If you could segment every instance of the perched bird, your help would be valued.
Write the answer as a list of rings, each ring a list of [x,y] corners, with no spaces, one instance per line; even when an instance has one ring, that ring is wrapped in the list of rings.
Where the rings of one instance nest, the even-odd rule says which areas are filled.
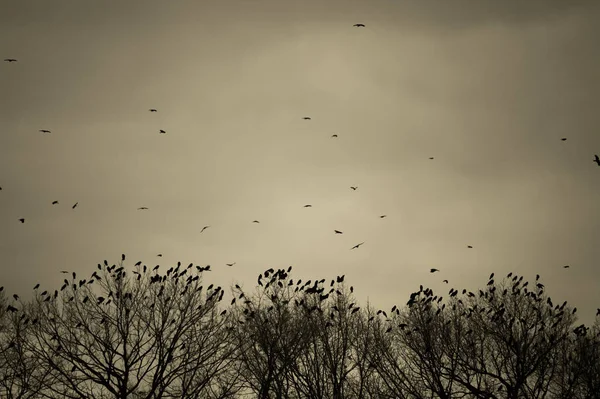
[[[432,273],[440,271],[438,270],[440,269],[431,268],[430,271]]]
[[[53,200],[52,205],[59,204],[59,202],[58,201],[54,201]]]
[[[164,134],[167,132],[165,130],[161,129],[159,131],[160,134]]]
[[[338,230],[334,230],[334,233],[337,234],[343,234],[343,232]]]
[[[18,61],[16,59],[8,58],[6,59],[4,59],[4,61],[9,63],[16,62]]]
[[[351,250],[354,249],[359,248],[360,246],[364,244],[364,242],[363,242],[361,243],[360,243],[352,247]]]
[[[147,210],[150,208],[144,207],[140,207],[136,209],[140,210]]]
[[[261,223],[257,220],[255,220],[251,223]]]
[[[338,136],[337,134],[334,134],[330,137],[335,138],[339,137]]]
[[[22,218],[18,220],[22,223],[26,222],[25,221],[25,220],[26,219]]]
[[[208,225],[206,226],[205,226],[201,229],[200,233],[201,233],[205,230],[211,226]]]
[[[49,130],[44,129],[40,129],[39,132],[46,133],[51,133],[51,131]]]
[[[306,116],[301,119],[305,120],[311,120],[311,117]]]
[[[227,263],[226,265],[230,267],[231,267],[237,263],[235,262],[231,263]]]
[[[149,109],[149,112],[157,112],[157,110],[152,108],[153,109]]]
[[[600,157],[597,155],[595,155],[594,163],[595,161],[598,165],[599,167],[600,165]]]
[[[565,141],[568,139],[566,138],[561,138],[561,141]]]
[[[354,24],[353,27],[365,27],[365,25],[361,23],[356,23],[358,24]]]
[[[306,208],[311,207],[313,206],[309,204],[308,204],[303,206]]]
[[[72,207],[72,209],[75,209],[77,207],[78,203],[77,201]]]

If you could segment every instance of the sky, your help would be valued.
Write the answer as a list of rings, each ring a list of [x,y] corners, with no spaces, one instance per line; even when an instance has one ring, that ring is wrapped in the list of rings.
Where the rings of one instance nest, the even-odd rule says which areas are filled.
[[[600,151],[600,54],[598,50],[600,3],[596,1],[394,0],[177,0],[103,0],[3,0],[0,4],[0,57],[19,60],[0,63],[0,284],[25,297],[39,281],[45,289],[58,289],[66,269],[87,277],[105,258],[113,265],[124,252],[131,267],[138,259],[148,265],[211,264],[210,281],[226,287],[238,282],[251,292],[261,271],[293,266],[292,278],[317,279],[345,275],[360,303],[382,308],[404,304],[421,283],[446,297],[450,287],[474,290],[484,286],[491,271],[502,277],[511,271],[533,281],[537,273],[556,304],[565,300],[577,307],[581,322],[590,322],[600,304],[600,169],[592,160]]]

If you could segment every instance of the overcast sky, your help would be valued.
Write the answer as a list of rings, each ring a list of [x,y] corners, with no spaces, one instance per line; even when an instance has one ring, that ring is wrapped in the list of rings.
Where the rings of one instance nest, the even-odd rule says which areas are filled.
[[[502,277],[512,271],[533,280],[538,272],[556,304],[566,300],[578,308],[582,323],[591,321],[600,300],[600,168],[592,159],[600,150],[600,1],[256,0],[102,0],[3,0],[0,5],[0,58],[16,58],[18,62],[0,63],[0,283],[10,293],[29,294],[35,282],[52,291],[60,286],[64,269],[89,277],[98,262],[116,263],[125,252],[130,265],[141,259],[146,265],[211,264],[210,280],[226,287],[238,281],[250,290],[264,269],[294,266],[292,278],[313,279],[344,275],[362,304],[368,299],[378,308],[401,304],[422,284],[446,296],[450,287],[476,289],[484,286],[491,271]]]

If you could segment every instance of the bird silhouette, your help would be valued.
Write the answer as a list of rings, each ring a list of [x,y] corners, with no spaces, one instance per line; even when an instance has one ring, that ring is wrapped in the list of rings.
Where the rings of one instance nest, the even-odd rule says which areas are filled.
[[[76,202],[72,207],[72,209],[74,209],[78,206],[78,202]]]
[[[236,264],[236,262],[232,262],[234,263],[227,263],[226,265],[230,267]]]
[[[355,191],[357,190],[358,186],[351,186],[350,188]]]
[[[34,286],[34,290],[38,289],[40,285],[39,283]]]
[[[351,250],[353,249],[357,249],[358,248],[365,243],[363,242],[361,243],[360,243],[352,247]]]
[[[386,215],[380,215],[380,218],[384,218],[388,216]]]
[[[25,219],[23,218],[22,218],[18,220],[22,223],[25,223]]]
[[[566,269],[569,268],[571,267],[569,265],[566,265],[562,267]]]
[[[339,137],[338,136],[337,134],[334,134],[330,137],[335,138]]]
[[[150,208],[144,207],[140,207],[136,209],[140,210],[147,210]]]
[[[157,110],[152,108],[153,109],[149,109],[149,112],[157,112]]]
[[[59,201],[54,201],[53,200],[52,205],[59,204]]]
[[[334,230],[334,233],[337,234],[343,234],[343,232],[338,230]]]
[[[205,226],[201,229],[200,233],[201,233],[205,230],[211,226],[208,225],[206,226]]]
[[[261,223],[257,220],[255,220],[251,223]]]
[[[312,207],[312,205],[308,204],[303,206],[305,207],[304,208]]]
[[[165,130],[161,129],[159,131],[160,134],[164,134],[167,132]]]
[[[365,25],[361,23],[356,23],[358,24],[354,24],[353,27],[365,27]]]
[[[160,254],[157,254],[158,257],[162,257],[164,255]]]
[[[600,165],[600,157],[597,155],[595,155],[594,163],[595,161],[598,165],[599,167]]]
[[[431,273],[439,272],[439,269],[431,268],[430,270],[430,274]]]
[[[8,59],[4,59],[4,61],[9,63],[16,62],[17,62],[17,59],[7,58]]]
[[[445,283],[448,284],[448,280],[446,279],[442,281]]]
[[[301,119],[305,120],[311,120],[311,117],[306,116]]]
[[[435,158],[433,157],[429,157],[430,160],[433,160]]]
[[[46,129],[40,129],[39,132],[46,133],[51,133],[51,131]]]
[[[470,245],[468,245],[467,248],[474,248]]]
[[[561,141],[565,141],[568,139],[566,138],[561,138]]]

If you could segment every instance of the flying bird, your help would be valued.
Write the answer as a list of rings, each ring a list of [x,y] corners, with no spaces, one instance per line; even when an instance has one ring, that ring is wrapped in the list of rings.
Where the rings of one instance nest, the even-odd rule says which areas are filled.
[[[330,137],[335,138],[339,137],[338,136],[337,134],[334,134]]]
[[[51,133],[51,131],[46,129],[40,129],[39,132],[46,133]]]
[[[448,284],[448,280],[446,279],[442,281],[445,283]]]
[[[22,218],[18,220],[22,223],[26,222],[25,221],[25,220],[26,219]]]
[[[261,223],[257,220],[255,220],[251,223]]]
[[[205,226],[201,229],[200,233],[201,233],[205,230],[211,226],[208,225],[206,226]]]
[[[164,134],[167,132],[165,130],[161,129],[159,131],[160,134]]]
[[[77,207],[78,203],[77,201],[72,207],[72,209],[75,209]]]
[[[306,116],[301,119],[305,120],[311,120],[311,117]]]
[[[470,245],[468,245],[467,248],[474,248]]]
[[[440,269],[431,268],[430,271],[432,273],[438,272],[439,270]]]
[[[571,267],[569,265],[566,265],[562,267],[566,269],[569,268]]]
[[[232,262],[234,263],[227,263],[226,265],[230,267],[236,264],[236,262]]]
[[[147,210],[150,208],[144,207],[140,207],[136,209],[140,210]]]
[[[153,109],[149,109],[149,112],[157,112],[157,110],[152,108]]]
[[[599,167],[600,165],[600,157],[597,155],[595,155],[594,163],[595,161],[598,165]]]
[[[157,254],[158,257],[162,257],[164,255],[160,254]]]
[[[337,234],[343,234],[343,232],[338,230],[334,230],[334,233]]]
[[[70,272],[63,270],[59,273],[67,274]]]
[[[429,157],[430,160],[433,160],[435,158],[433,157]]]
[[[358,248],[365,243],[363,242],[361,243],[360,243],[352,247],[351,250],[353,249],[357,249]]]
[[[355,191],[357,190],[358,186],[351,186],[350,188]]]
[[[303,206],[306,208],[311,207],[313,206],[309,204],[308,204]]]
[[[8,58],[6,59],[4,59],[4,61],[9,63],[16,62],[18,61],[16,59]]]
[[[361,23],[356,23],[358,24],[354,24],[353,27],[365,27],[365,25]]]
[[[59,204],[59,202],[58,201],[54,201],[53,200],[52,205]]]
[[[380,215],[380,218],[384,218],[388,216],[386,215]]]
[[[566,138],[561,138],[561,141],[565,141],[568,139]]]

